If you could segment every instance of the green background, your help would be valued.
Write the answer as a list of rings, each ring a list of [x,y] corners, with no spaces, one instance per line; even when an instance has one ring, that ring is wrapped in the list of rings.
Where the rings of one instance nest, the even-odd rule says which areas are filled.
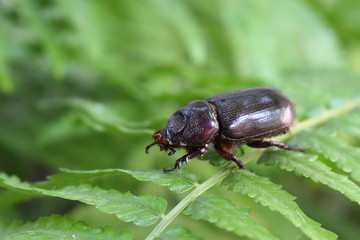
[[[355,0],[309,1],[251,0],[218,0],[182,1],[168,0],[108,1],[84,0],[38,1],[2,0],[0,7],[0,170],[28,181],[44,180],[46,176],[56,173],[61,168],[88,170],[110,168],[136,169],[141,170],[168,167],[186,151],[181,151],[170,157],[154,146],[146,156],[144,147],[152,142],[151,132],[163,127],[172,113],[192,100],[205,98],[219,93],[257,86],[272,86],[280,89],[296,103],[297,120],[300,121],[319,114],[322,109],[341,105],[345,101],[360,95],[360,2]],[[305,213],[328,229],[338,233],[341,239],[358,239],[360,208],[340,194],[273,167],[260,166],[250,163],[248,167],[255,172],[270,177],[273,182],[283,185],[287,191],[298,197],[297,202]],[[41,198],[28,201],[15,195],[11,202],[0,204],[0,214],[10,219],[32,220],[55,213],[67,215],[95,226],[110,225],[116,229],[136,231],[135,238],[148,233],[152,227],[139,230],[129,223],[121,223],[115,217],[103,214],[92,207],[54,198]],[[300,232],[279,214],[256,204],[249,198],[227,193],[233,201],[252,209],[252,216],[279,237],[290,239],[295,236],[304,239]],[[97,185],[122,191],[130,191],[134,194],[153,193],[168,199],[170,209],[180,199],[161,187],[137,182],[130,177],[120,176],[96,181]],[[196,236],[202,236],[206,239],[233,239],[236,235],[217,229],[209,224],[192,220],[185,216],[180,216],[175,223],[189,227]],[[195,158],[188,167],[206,179],[220,169]],[[211,189],[213,194],[224,194],[225,189]],[[355,147],[360,145],[360,139],[349,139]],[[9,192],[1,189],[2,197]]]

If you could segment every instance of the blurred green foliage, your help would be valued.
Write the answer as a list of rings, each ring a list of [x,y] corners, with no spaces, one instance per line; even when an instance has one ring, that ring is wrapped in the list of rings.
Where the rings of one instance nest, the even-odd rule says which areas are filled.
[[[354,0],[309,0],[305,1],[255,0],[183,0],[141,0],[135,1],[55,0],[0,0],[0,170],[28,181],[42,180],[64,168],[88,170],[110,168],[143,170],[169,167],[184,151],[169,157],[154,147],[147,156],[143,148],[152,141],[151,132],[164,126],[169,116],[176,110],[190,101],[228,91],[257,86],[272,86],[281,89],[295,102],[298,120],[303,120],[319,114],[323,109],[338,106],[350,99],[360,96],[360,27],[359,2]],[[356,239],[359,235],[359,206],[349,201],[342,195],[274,167],[256,166],[251,162],[248,167],[282,185],[286,190],[298,197],[297,202],[304,212],[328,229],[337,233],[341,239]],[[131,231],[134,226],[90,209],[92,207],[57,199],[34,199],[24,194],[0,190],[0,215],[10,219],[32,220],[55,213],[83,220],[93,226],[102,226],[106,223],[117,229]],[[254,203],[250,198],[231,193],[226,194],[233,202],[252,209],[252,217],[282,239],[291,239],[295,236],[304,239],[300,232],[280,215]],[[121,191],[130,190],[133,194],[150,193],[167,198],[170,209],[178,202],[178,198],[165,189],[149,184],[144,184],[124,175],[97,180],[96,185]],[[235,235],[189,219],[180,215],[175,224],[186,226],[203,239],[234,239]],[[204,161],[192,160],[190,168],[205,179],[219,170]],[[354,147],[360,147],[360,136],[350,138],[345,132],[342,136]],[[143,228],[134,236],[140,238],[152,228]],[[225,189],[211,189],[214,195],[224,194]]]

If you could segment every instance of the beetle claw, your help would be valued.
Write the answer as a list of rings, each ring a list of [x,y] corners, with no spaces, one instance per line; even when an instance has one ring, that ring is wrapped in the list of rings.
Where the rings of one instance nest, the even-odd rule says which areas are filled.
[[[171,169],[163,168],[163,172],[170,172],[176,169],[176,167],[175,167]]]
[[[163,167],[163,172],[170,172],[176,169],[177,168],[179,168],[180,170],[183,160],[183,158],[179,158],[181,159],[178,159],[175,163],[174,167],[170,169],[164,168]]]
[[[163,172],[166,172],[164,173],[169,172],[170,172],[176,169],[177,168],[181,169],[180,168],[181,164],[180,165],[176,162],[173,168],[169,169],[165,168],[163,168]]]
[[[173,154],[177,151],[175,150],[171,147],[168,148],[172,151],[168,153],[168,156],[174,155]]]

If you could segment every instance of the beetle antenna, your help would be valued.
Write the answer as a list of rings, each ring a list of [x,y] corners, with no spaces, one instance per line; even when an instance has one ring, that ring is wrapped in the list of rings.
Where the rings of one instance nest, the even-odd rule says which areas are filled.
[[[155,142],[151,143],[150,145],[146,146],[145,152],[148,153],[149,148],[157,143]]]

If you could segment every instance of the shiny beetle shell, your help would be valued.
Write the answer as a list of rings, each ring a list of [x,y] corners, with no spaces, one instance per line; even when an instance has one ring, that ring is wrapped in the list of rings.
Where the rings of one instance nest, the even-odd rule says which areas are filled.
[[[268,137],[286,132],[293,124],[295,117],[295,111],[292,103],[284,94],[275,88],[265,87],[259,87],[221,94],[204,100],[211,103],[216,106],[218,116],[220,116],[220,129],[221,137],[227,140],[239,142],[245,142],[250,139]]]

